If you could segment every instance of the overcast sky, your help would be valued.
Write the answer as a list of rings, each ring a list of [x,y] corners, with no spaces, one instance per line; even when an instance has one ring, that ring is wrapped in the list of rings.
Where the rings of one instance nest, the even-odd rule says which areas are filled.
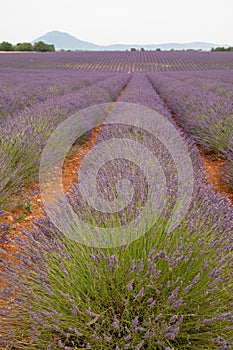
[[[227,0],[160,0],[85,0],[37,0],[1,0],[0,9],[1,16],[0,23],[0,42],[6,40],[15,43],[26,41],[31,41],[51,30],[59,30],[75,36],[80,39],[98,44],[126,43],[131,44],[147,44],[152,43],[204,41],[219,44],[233,44],[233,0]]]

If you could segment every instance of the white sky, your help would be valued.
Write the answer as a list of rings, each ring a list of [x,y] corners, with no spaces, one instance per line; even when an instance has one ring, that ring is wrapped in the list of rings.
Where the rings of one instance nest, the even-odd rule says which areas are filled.
[[[147,44],[152,43],[204,41],[219,44],[228,44],[233,45],[233,0],[223,0],[219,1],[213,0],[144,0],[140,1],[134,0],[65,0],[1,0],[0,7],[0,42],[6,40],[15,43],[25,41],[31,41],[51,30],[57,30],[67,32],[82,40],[100,44],[126,43],[131,44]]]

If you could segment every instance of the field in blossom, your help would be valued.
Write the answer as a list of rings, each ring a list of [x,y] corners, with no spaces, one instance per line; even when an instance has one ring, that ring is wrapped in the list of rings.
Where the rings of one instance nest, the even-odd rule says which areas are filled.
[[[233,256],[233,210],[231,201],[222,193],[217,192],[207,182],[200,151],[222,160],[224,164],[220,181],[228,186],[229,192],[233,192],[233,54],[229,52],[136,52],[0,53],[0,192],[0,268],[1,272],[0,319],[0,349],[122,349],[142,350],[215,349],[224,350],[233,349],[233,280],[232,276]],[[123,244],[119,247],[99,248],[80,244],[70,239],[53,225],[46,214],[39,217],[32,214],[33,227],[20,230],[6,220],[16,199],[24,207],[24,194],[30,184],[38,184],[41,155],[50,136],[57,127],[76,112],[104,103],[111,103],[114,109],[115,102],[136,104],[160,113],[180,135],[192,161],[194,183],[190,206],[178,226],[171,233],[168,229],[179,185],[174,160],[164,145],[145,130],[123,124],[107,125],[103,120],[97,136],[96,145],[115,139],[129,139],[142,145],[157,157],[166,177],[167,195],[165,208],[156,223],[141,237],[128,244]],[[126,159],[119,158],[106,164],[98,175],[99,192],[109,203],[116,197],[116,182],[125,178],[131,181],[135,194],[128,207],[116,213],[106,213],[90,208],[82,198],[79,185],[75,184],[67,199],[77,215],[99,227],[125,226],[139,215],[148,195],[148,184],[143,172]],[[8,250],[12,244],[18,249]]]
[[[48,69],[63,69],[100,71],[113,72],[128,72],[132,73],[141,72],[172,71],[213,70],[233,70],[232,53],[226,52],[170,52],[148,51],[124,52],[120,51],[96,52],[81,51],[79,52],[70,52],[40,53],[7,53],[1,54],[1,67],[17,68]]]

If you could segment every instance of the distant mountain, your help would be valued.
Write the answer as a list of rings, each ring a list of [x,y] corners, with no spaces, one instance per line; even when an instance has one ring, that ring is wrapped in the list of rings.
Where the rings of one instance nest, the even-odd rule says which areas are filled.
[[[68,50],[98,50],[100,46],[91,43],[80,40],[70,34],[57,31],[51,31],[40,37],[32,41],[33,44],[38,41],[42,41],[48,44],[54,44],[55,48],[58,50],[63,49]]]
[[[135,44],[129,45],[121,44],[111,45],[107,46],[108,50],[124,50],[132,48],[132,47],[138,49],[142,48],[142,47],[147,50],[155,50],[160,48],[162,50],[173,50],[171,49],[178,50],[199,50],[208,51],[212,48],[218,47],[219,45],[211,43],[199,42],[192,42],[190,43],[173,43],[153,44],[148,44],[142,45],[144,44],[138,45],[139,44],[133,45]]]
[[[58,31],[51,31],[40,37],[32,41],[32,43],[42,41],[48,44],[54,44],[57,51],[62,49],[67,50],[88,50],[95,51],[112,50],[129,50],[132,48],[140,49],[142,47],[147,50],[155,50],[159,48],[162,50],[172,50],[170,49],[179,50],[200,50],[206,51],[211,50],[212,47],[218,47],[219,45],[211,43],[202,42],[180,43],[149,44],[144,45],[132,44],[133,45],[125,44],[116,44],[103,46],[94,44],[89,42],[83,41],[67,33],[62,32]]]

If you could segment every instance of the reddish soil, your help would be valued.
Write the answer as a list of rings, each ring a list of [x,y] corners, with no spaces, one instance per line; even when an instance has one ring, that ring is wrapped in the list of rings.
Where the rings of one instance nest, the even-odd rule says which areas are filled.
[[[73,184],[78,182],[77,173],[77,171],[80,167],[81,162],[84,156],[89,152],[91,152],[91,149],[96,142],[98,133],[101,129],[101,126],[98,126],[92,130],[92,134],[90,138],[85,142],[85,144],[79,147],[77,153],[73,156],[67,159],[65,165],[63,169],[63,175],[62,180],[64,191],[69,194],[72,192],[72,186]]]
[[[231,187],[223,182],[222,177],[223,172],[224,174],[224,169],[226,162],[226,160],[222,157],[215,154],[211,154],[207,151],[205,150],[199,145],[198,147],[200,156],[202,160],[203,164],[203,166],[207,181],[208,184],[214,186],[214,190],[222,194],[228,198],[231,205],[233,205],[233,191]],[[180,124],[176,115],[173,115],[173,119],[177,125],[181,130],[183,130],[182,126]]]
[[[204,170],[206,175],[207,181],[208,184],[213,185],[216,192],[219,192],[227,197],[232,205],[233,205],[233,191],[231,187],[223,182],[222,179],[222,175],[224,172],[224,168],[226,163],[225,159],[219,156],[206,153],[203,149],[199,148],[200,155],[202,159],[203,163]]]

